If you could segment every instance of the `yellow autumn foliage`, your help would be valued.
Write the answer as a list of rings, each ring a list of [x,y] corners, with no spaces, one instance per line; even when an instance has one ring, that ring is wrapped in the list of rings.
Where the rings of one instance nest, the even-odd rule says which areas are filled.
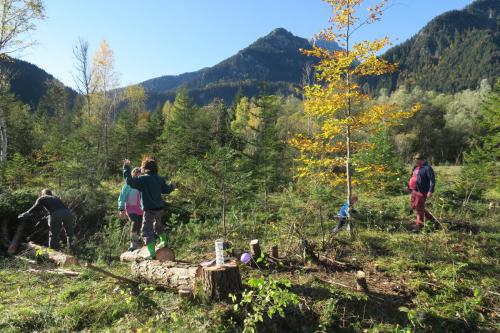
[[[364,0],[323,0],[330,5],[332,15],[329,26],[318,34],[318,38],[329,41],[335,41],[344,48],[343,50],[331,51],[315,46],[310,50],[300,50],[305,54],[319,59],[315,69],[315,82],[304,88],[304,113],[318,123],[319,132],[309,136],[299,135],[291,139],[289,143],[299,151],[297,177],[302,178],[309,177],[330,186],[348,185],[348,196],[351,192],[350,186],[359,183],[359,179],[370,179],[367,175],[391,172],[386,167],[375,165],[355,165],[356,172],[364,175],[358,179],[351,177],[353,165],[349,157],[370,148],[365,138],[376,132],[401,123],[402,119],[412,117],[421,107],[416,105],[408,111],[395,104],[375,103],[370,95],[365,93],[359,83],[361,78],[387,74],[396,70],[397,66],[376,55],[391,43],[388,38],[384,38],[352,44],[353,34],[362,27],[380,20],[387,2],[383,0],[368,9],[368,15],[362,18],[359,13]]]

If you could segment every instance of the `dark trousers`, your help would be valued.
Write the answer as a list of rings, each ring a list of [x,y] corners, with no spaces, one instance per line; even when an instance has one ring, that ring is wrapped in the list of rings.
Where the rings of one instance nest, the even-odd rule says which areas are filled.
[[[142,226],[142,235],[145,245],[155,242],[155,232],[157,236],[158,235],[166,233],[164,227],[161,222],[162,214],[162,210],[146,210],[144,212]]]
[[[139,235],[141,228],[143,217],[142,215],[132,214],[130,214],[129,217],[131,223],[130,234],[131,240],[133,236],[134,235]]]
[[[345,217],[340,217],[340,216],[338,217],[339,221],[337,225],[333,230],[333,233],[336,234],[341,228],[345,226],[347,222],[347,218]]]
[[[56,250],[60,248],[59,240],[59,236],[62,228],[64,228],[66,236],[67,246],[70,247],[71,245],[71,240],[74,234],[74,219],[73,214],[68,209],[62,209],[48,215],[49,235],[49,247]]]

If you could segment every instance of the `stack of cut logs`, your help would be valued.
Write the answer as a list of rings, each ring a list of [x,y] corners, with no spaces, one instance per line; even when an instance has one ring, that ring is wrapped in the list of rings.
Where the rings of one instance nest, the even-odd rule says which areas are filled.
[[[168,289],[178,290],[180,297],[191,297],[197,285],[203,288],[203,290],[208,297],[214,300],[222,300],[227,299],[230,293],[239,293],[242,289],[242,285],[240,273],[236,261],[230,261],[221,266],[216,266],[213,261],[195,265],[190,263],[179,261],[175,261],[175,257],[173,251],[167,248],[157,248],[156,260],[145,260],[148,256],[147,249],[143,248],[133,251],[123,253],[120,258],[121,261],[132,262],[131,270],[134,277],[141,281],[149,283]]]
[[[136,250],[125,252],[119,257],[122,262],[132,262],[131,269],[134,280],[124,277],[120,277],[90,264],[84,266],[128,283],[145,282],[167,289],[178,291],[181,297],[191,297],[196,290],[203,290],[206,296],[213,300],[224,300],[228,298],[230,293],[237,294],[243,289],[240,272],[236,260],[229,260],[221,266],[215,265],[215,260],[202,263],[198,265],[181,261],[176,261],[174,252],[168,248],[156,248],[156,260],[147,260],[148,256],[147,247]],[[79,265],[78,258],[32,243],[18,245],[28,255],[38,257],[42,256],[53,262],[62,265]],[[260,257],[262,252],[258,240],[251,240],[250,245],[250,253],[255,260]],[[270,252],[271,258],[278,257],[277,247],[271,247]],[[15,250],[17,251],[18,243],[16,239]]]

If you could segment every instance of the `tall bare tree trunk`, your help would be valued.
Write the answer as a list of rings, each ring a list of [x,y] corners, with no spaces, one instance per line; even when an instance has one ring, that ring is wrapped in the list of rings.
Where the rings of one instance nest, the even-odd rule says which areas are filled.
[[[5,112],[1,107],[0,109],[0,133],[1,137],[0,158],[0,162],[8,161],[7,160],[8,139]]]
[[[226,220],[226,197],[225,184],[223,184],[222,193],[223,191],[222,208],[222,221],[223,227],[224,235],[225,237],[227,233]]]
[[[350,125],[347,125],[346,142],[346,166],[347,188],[347,201],[350,205],[352,194],[352,185],[351,162],[351,129]],[[348,92],[348,100],[347,117],[350,118],[352,113],[352,106],[350,94],[351,90],[351,79],[350,75],[349,70],[347,70],[346,81]],[[348,56],[351,49],[349,49],[350,29],[350,15],[348,15],[348,21],[346,39],[346,50]],[[352,238],[353,235],[353,228],[350,217],[348,212],[348,221],[347,228],[349,233]],[[351,7],[350,0],[348,0],[348,10]]]

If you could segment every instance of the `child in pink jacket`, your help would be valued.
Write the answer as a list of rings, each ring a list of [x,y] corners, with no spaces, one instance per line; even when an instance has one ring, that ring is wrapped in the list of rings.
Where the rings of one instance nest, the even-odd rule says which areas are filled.
[[[141,228],[143,216],[143,211],[141,207],[141,192],[131,187],[125,183],[123,186],[118,199],[118,207],[120,211],[120,217],[129,219],[131,223],[130,236],[130,246],[128,250],[132,251],[138,248],[139,239],[139,235]],[[132,177],[137,177],[141,175],[141,168],[134,168],[132,172]]]

